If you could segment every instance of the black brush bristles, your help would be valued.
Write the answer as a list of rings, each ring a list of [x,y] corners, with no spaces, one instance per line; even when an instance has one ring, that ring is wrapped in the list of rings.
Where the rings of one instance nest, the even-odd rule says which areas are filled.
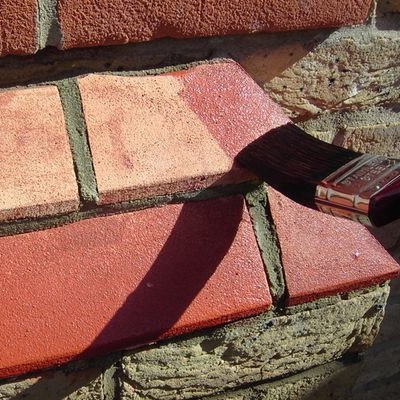
[[[250,170],[273,187],[304,205],[314,207],[314,201],[316,186],[325,178],[347,163],[360,156],[362,154],[329,144],[312,137],[291,122],[278,128],[273,129],[247,146],[235,157],[239,163]]]

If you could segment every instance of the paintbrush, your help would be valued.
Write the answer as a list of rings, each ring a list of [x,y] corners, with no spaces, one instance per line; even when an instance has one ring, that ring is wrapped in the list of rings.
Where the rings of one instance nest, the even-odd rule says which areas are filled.
[[[353,219],[366,225],[381,226],[400,218],[400,160],[372,154],[364,154],[326,143],[311,136],[291,122],[278,128],[271,130],[244,148],[236,157],[239,163],[250,170],[270,185],[297,202],[332,215]]]

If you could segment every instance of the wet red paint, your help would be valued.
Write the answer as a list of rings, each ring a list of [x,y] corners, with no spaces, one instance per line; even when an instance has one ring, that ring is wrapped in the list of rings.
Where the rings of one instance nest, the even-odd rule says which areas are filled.
[[[0,239],[1,286],[0,347],[2,351],[0,362],[0,377],[14,375],[78,358],[95,356],[120,349],[134,346],[261,312],[271,306],[271,300],[264,271],[250,221],[241,196],[148,209],[132,213],[90,219],[53,229]]]
[[[358,223],[327,215],[304,207],[296,203],[271,188],[268,190],[272,214],[276,227],[282,254],[282,259],[288,292],[288,304],[292,305],[307,302],[318,298],[374,285],[393,278],[399,275],[400,269],[397,263],[368,231],[365,227]]]
[[[184,84],[185,89],[180,93],[190,107],[202,121],[227,154],[233,159],[243,147],[245,143],[249,143],[268,131],[281,125],[286,124],[289,120],[278,105],[271,100],[265,92],[242,68],[239,64],[231,62],[199,65],[177,76]]]

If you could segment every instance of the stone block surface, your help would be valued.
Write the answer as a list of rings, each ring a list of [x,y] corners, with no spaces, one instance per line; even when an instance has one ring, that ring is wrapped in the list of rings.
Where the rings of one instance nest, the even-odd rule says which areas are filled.
[[[121,387],[121,400],[154,400],[158,399],[173,400],[200,398],[260,381],[295,373],[338,358],[348,351],[359,351],[370,345],[377,333],[379,325],[383,317],[383,309],[388,293],[387,284],[381,287],[351,296],[346,300],[332,299],[331,303],[296,309],[286,315],[275,315],[268,313],[209,331],[205,334],[177,341],[171,341],[126,355],[122,361],[123,373],[120,377]]]
[[[234,320],[266,310],[272,305],[265,273],[250,221],[241,195],[213,200],[147,209],[130,213],[89,219],[52,229],[0,238],[0,256],[2,289],[0,294],[3,311],[0,318],[1,377],[15,375],[79,358],[86,358],[155,341],[159,339]]]
[[[52,400],[115,400],[115,388],[113,378],[113,368],[108,371],[93,368],[89,369],[76,371],[55,371],[45,372],[39,375],[0,384],[0,399],[5,400],[37,400],[41,399]]]
[[[390,157],[400,158],[400,117],[398,123],[394,123],[386,125],[375,125],[355,127],[349,127],[342,132],[340,143],[343,147],[349,148],[353,150],[365,153],[381,154]]]
[[[58,11],[63,38],[63,48],[83,47],[146,41],[162,37],[186,38],[191,37],[272,31],[282,31],[350,25],[360,23],[366,18],[371,4],[371,0],[337,0],[326,2],[319,0],[311,0],[305,4],[290,0],[278,2],[257,0],[209,1],[192,0],[188,1],[125,1],[121,0],[110,2],[103,0],[99,1],[87,0],[77,3],[72,0],[58,0]]]
[[[217,400],[318,400],[350,400],[353,387],[362,365],[360,362],[352,362],[334,361],[308,370],[279,380],[253,386],[249,388],[230,392],[220,395],[204,398],[202,399]]]
[[[312,37],[304,35],[283,38],[280,46],[267,42],[251,51],[238,52],[239,62],[250,74],[285,111],[291,119],[302,121],[325,112],[344,111],[376,106],[394,106],[398,103],[399,89],[397,84],[400,68],[398,49],[400,45],[400,36],[397,30],[376,28],[372,26],[362,26],[351,28],[343,28],[333,32],[320,32]]]
[[[0,147],[1,151],[0,164],[0,221],[11,219],[29,217],[38,217],[69,212],[77,209],[79,205],[78,191],[77,186],[68,136],[66,131],[62,107],[56,86],[46,86],[19,90],[10,90],[0,93]]]

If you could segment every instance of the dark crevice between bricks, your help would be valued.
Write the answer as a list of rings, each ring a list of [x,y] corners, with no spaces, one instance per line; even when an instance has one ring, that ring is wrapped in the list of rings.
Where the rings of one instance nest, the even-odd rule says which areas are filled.
[[[264,51],[269,48],[273,49],[292,43],[297,43],[299,39],[299,32],[281,32],[279,33],[260,33],[253,35],[230,35],[218,37],[183,39],[164,38],[148,42],[65,50],[61,51],[53,47],[48,47],[27,58],[22,63],[20,57],[10,55],[0,58],[0,87],[5,89],[21,85],[45,83],[51,81],[92,73],[134,71],[175,67],[179,65],[224,57],[229,57],[239,62],[255,52]],[[331,34],[334,30],[314,31],[302,31],[301,40],[307,51],[311,51]]]
[[[91,153],[88,140],[86,122],[84,117],[82,103],[78,85],[75,79],[67,79],[57,82],[57,84],[63,109],[66,126],[69,138],[78,185],[79,193],[83,209],[93,206],[98,199],[98,189],[93,166]]]
[[[253,224],[254,230],[261,255],[266,271],[273,302],[277,308],[283,308],[286,295],[286,286],[279,242],[269,206],[267,195],[267,188],[264,184],[246,195],[246,200],[248,208]]]
[[[100,206],[88,204],[79,211],[61,215],[41,217],[37,218],[27,218],[23,219],[6,221],[0,224],[0,237],[13,235],[41,230],[58,227],[67,224],[90,218],[142,210],[148,208],[159,207],[170,204],[176,204],[194,201],[200,201],[220,197],[225,197],[238,194],[244,194],[255,188],[254,182],[245,182],[243,183],[212,187],[190,192],[185,192],[154,196],[150,198],[139,199],[118,203]]]

